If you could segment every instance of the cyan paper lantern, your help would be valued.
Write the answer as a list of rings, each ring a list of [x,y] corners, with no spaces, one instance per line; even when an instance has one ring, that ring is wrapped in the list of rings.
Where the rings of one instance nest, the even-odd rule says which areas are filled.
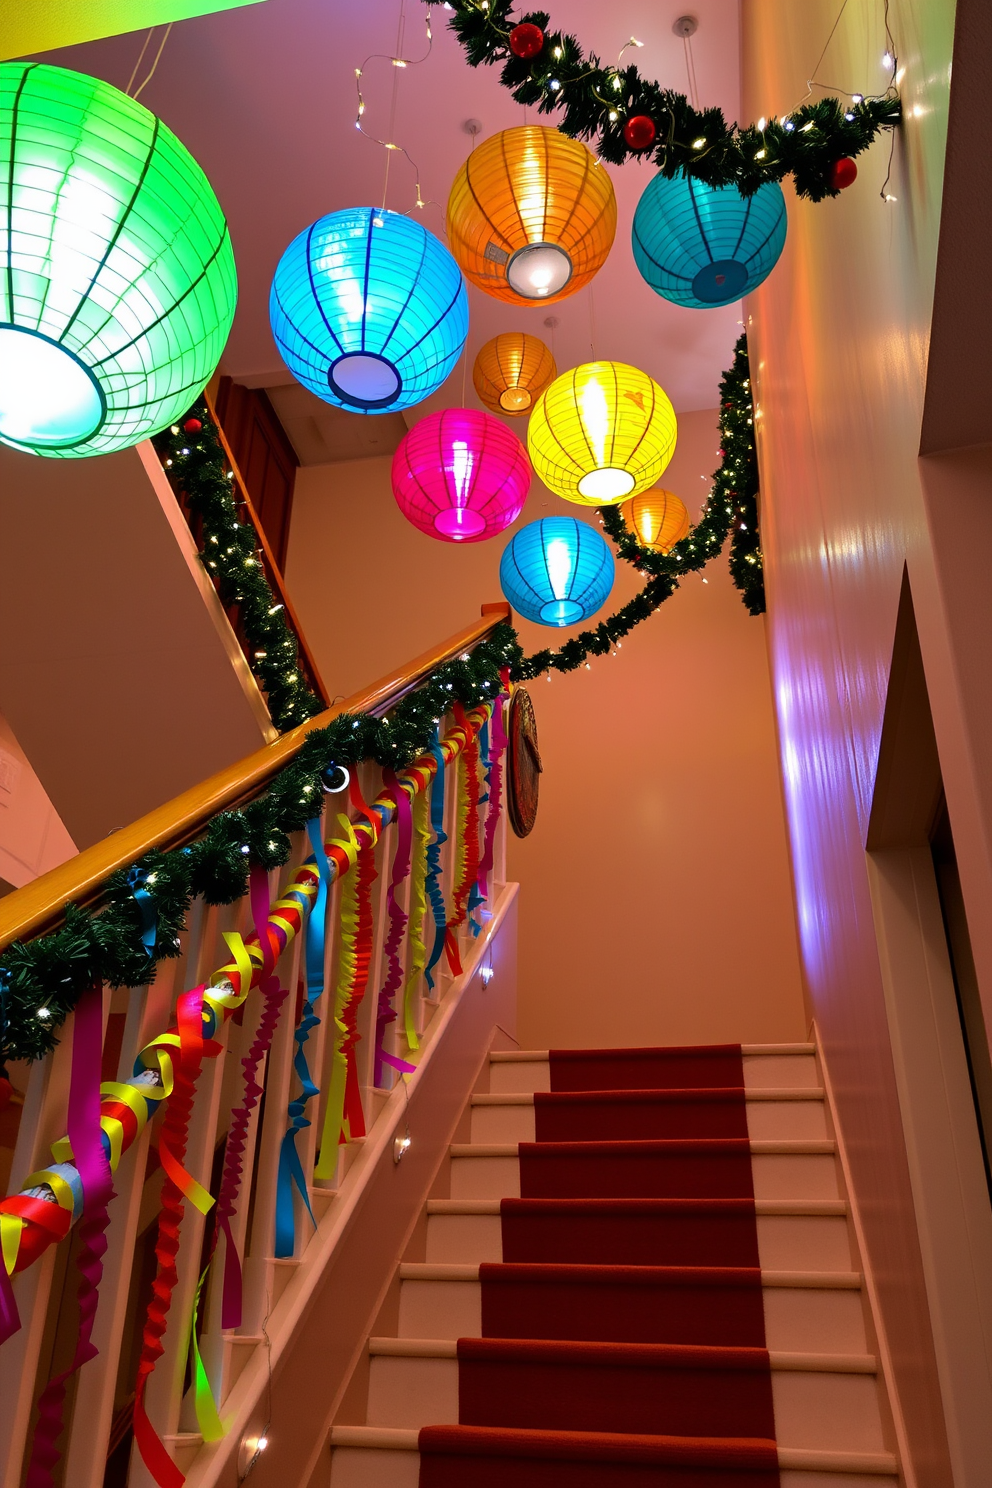
[[[221,207],[201,168],[174,134],[143,105],[102,80],[51,65],[17,61],[0,66],[0,441],[40,455],[67,459],[124,450],[169,425],[185,412],[213,374],[228,336],[236,304],[236,274],[230,236]]]
[[[654,291],[673,303],[695,308],[710,308],[730,304],[762,283],[776,264],[786,240],[787,218],[784,196],[778,183],[768,182],[750,197],[744,197],[734,185],[718,189],[681,174],[669,180],[658,174],[646,186],[634,214],[632,230],[633,255],[640,274]]]
[[[270,295],[270,322],[280,354],[295,378],[324,401],[355,412],[370,414],[400,410],[417,404],[443,384],[462,352],[468,331],[467,293],[458,265],[441,242],[416,221],[392,211],[363,207],[333,212],[311,225],[288,246],[277,267]]]
[[[590,617],[601,607],[613,587],[615,567],[612,551],[600,533],[586,522],[567,516],[552,516],[532,522],[518,531],[506,546],[500,564],[500,585],[511,606],[527,619],[553,627],[571,626]]]

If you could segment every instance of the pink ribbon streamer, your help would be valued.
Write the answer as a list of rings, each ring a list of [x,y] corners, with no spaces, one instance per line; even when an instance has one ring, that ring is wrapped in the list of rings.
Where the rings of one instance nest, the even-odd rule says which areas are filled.
[[[267,871],[258,863],[250,868],[250,899],[254,925],[263,957],[262,976],[259,985],[265,1000],[263,1014],[248,1053],[241,1061],[244,1072],[244,1090],[242,1102],[232,1114],[225,1154],[223,1174],[216,1204],[215,1244],[218,1230],[223,1233],[226,1240],[222,1298],[222,1328],[237,1328],[242,1322],[242,1268],[230,1221],[237,1211],[251,1113],[265,1090],[256,1079],[259,1066],[269,1050],[288,991],[272,973],[275,962],[275,948],[266,932],[271,903]]]
[[[75,1008],[67,1130],[74,1161],[83,1185],[83,1211],[79,1229],[81,1247],[77,1261],[80,1283],[78,1292],[79,1328],[74,1356],[68,1368],[49,1382],[40,1398],[26,1488],[53,1488],[53,1469],[62,1455],[57,1443],[62,1431],[67,1380],[99,1351],[91,1341],[107,1244],[105,1232],[109,1222],[108,1205],[114,1196],[111,1171],[100,1124],[100,1080],[103,1034],[102,987],[98,984],[86,990]]]
[[[501,810],[502,794],[502,758],[507,742],[503,719],[503,705],[507,694],[501,693],[495,700],[492,716],[491,768],[488,806],[484,831],[484,848],[478,871],[477,880],[481,894],[489,900],[489,876],[493,868],[496,830]]]
[[[387,961],[387,973],[378,997],[374,1057],[374,1085],[380,1086],[384,1062],[401,1072],[412,1072],[414,1066],[386,1052],[383,1047],[386,1029],[397,1016],[392,1000],[403,982],[403,969],[398,955],[408,918],[397,900],[396,892],[410,872],[412,840],[412,809],[410,797],[393,772],[387,769],[383,773],[384,784],[392,790],[396,805],[397,843],[387,895],[390,929],[384,948]]]

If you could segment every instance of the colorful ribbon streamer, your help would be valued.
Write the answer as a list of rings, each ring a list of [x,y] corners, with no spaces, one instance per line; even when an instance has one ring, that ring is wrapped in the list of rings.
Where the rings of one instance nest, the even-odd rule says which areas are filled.
[[[416,1028],[415,1003],[426,964],[427,952],[424,936],[424,921],[427,910],[426,889],[426,877],[428,869],[427,852],[431,836],[428,793],[423,790],[416,798],[413,808],[413,824],[414,842],[410,897],[409,926],[410,953],[408,973],[404,989],[404,1036],[409,1050],[416,1051],[419,1047],[419,1039]]]
[[[38,1401],[38,1414],[25,1488],[52,1488],[54,1468],[61,1455],[57,1442],[62,1433],[66,1387],[73,1374],[99,1352],[91,1341],[107,1244],[105,1232],[109,1222],[108,1205],[114,1196],[108,1150],[101,1127],[99,1078],[103,1038],[103,988],[98,984],[85,991],[75,1008],[67,1127],[69,1140],[82,1195],[81,1244],[77,1265],[80,1276],[78,1303],[79,1315],[76,1345],[69,1367],[50,1381]]]
[[[374,1085],[381,1086],[384,1062],[401,1073],[412,1072],[415,1067],[384,1050],[386,1027],[398,1017],[392,999],[403,984],[403,969],[399,954],[408,919],[397,897],[397,892],[410,873],[412,851],[412,808],[409,794],[391,770],[385,770],[384,781],[392,791],[396,807],[397,841],[387,896],[389,931],[384,947],[386,974],[378,997],[375,1036],[374,1069]]]

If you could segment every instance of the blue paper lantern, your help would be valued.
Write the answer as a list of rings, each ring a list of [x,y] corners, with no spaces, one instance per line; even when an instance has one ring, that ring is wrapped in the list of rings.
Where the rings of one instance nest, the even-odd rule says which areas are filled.
[[[404,409],[422,401],[444,383],[462,353],[468,330],[467,293],[460,269],[441,242],[417,222],[389,210],[367,208],[349,208],[324,216],[299,235],[286,250],[277,267],[270,295],[270,322],[279,351],[295,378],[324,401],[355,412],[371,414]]]
[[[673,303],[695,308],[710,308],[730,304],[762,283],[777,262],[786,239],[787,217],[783,192],[776,182],[765,183],[753,196],[743,197],[735,185],[717,189],[682,174],[668,180],[659,174],[648,183],[635,210],[632,229],[633,255],[640,274],[654,291]]]
[[[601,607],[613,587],[615,567],[612,551],[602,536],[591,525],[569,516],[554,516],[534,521],[518,531],[504,549],[500,566],[500,582],[506,600],[525,618],[548,626],[565,627],[589,618]]]

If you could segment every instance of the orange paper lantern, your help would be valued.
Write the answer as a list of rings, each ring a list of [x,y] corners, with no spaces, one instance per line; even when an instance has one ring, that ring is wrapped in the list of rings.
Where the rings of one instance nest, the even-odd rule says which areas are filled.
[[[691,525],[688,511],[679,497],[661,487],[654,487],[622,503],[621,510],[626,526],[644,548],[666,554],[688,534]]]
[[[588,283],[605,261],[615,236],[617,211],[613,186],[606,169],[581,142],[568,138],[553,127],[525,125],[499,132],[475,149],[456,176],[448,201],[447,232],[449,247],[467,279],[495,298],[518,304],[549,302],[570,295]]]
[[[548,347],[539,339],[521,332],[510,332],[498,335],[482,347],[474,363],[473,380],[477,395],[484,406],[494,412],[514,416],[527,415],[541,392],[557,375],[556,363]]]

